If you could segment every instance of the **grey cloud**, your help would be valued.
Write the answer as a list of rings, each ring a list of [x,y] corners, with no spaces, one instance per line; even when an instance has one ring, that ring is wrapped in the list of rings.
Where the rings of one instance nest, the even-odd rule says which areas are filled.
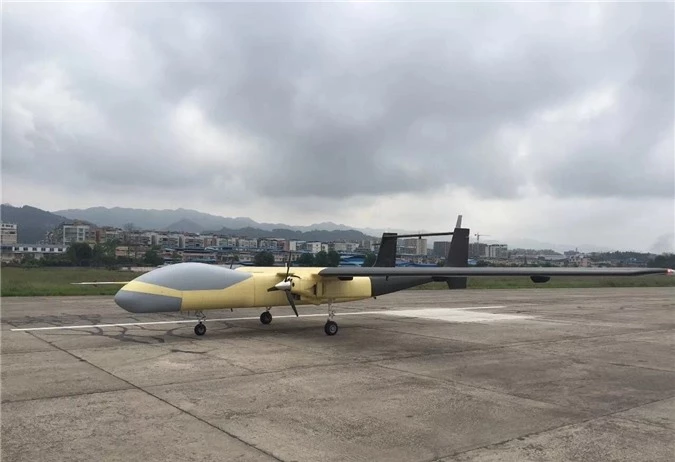
[[[332,198],[434,190],[448,184],[464,187],[484,197],[515,197],[524,181],[556,196],[611,195],[673,196],[673,174],[672,139],[673,115],[673,25],[672,4],[537,5],[464,5],[186,4],[49,5],[49,13],[32,5],[10,5],[5,11],[3,91],[18,87],[36,64],[51,62],[67,75],[69,95],[101,116],[101,131],[69,134],[34,102],[30,108],[33,127],[27,132],[3,125],[3,172],[66,186],[79,176],[103,192],[135,185],[151,192],[181,188],[202,196],[260,195],[276,199],[293,195]],[[226,159],[201,160],[179,146],[170,120],[176,108],[187,101],[197,104],[216,128],[238,130],[262,147],[236,166]],[[617,84],[617,111],[604,114],[591,123],[572,121],[572,129],[541,124],[538,117],[605,85]],[[516,158],[517,143],[504,137],[508,129],[532,137],[532,152],[525,166]],[[13,93],[5,91],[4,115],[11,115]],[[34,161],[47,167],[36,174]]]

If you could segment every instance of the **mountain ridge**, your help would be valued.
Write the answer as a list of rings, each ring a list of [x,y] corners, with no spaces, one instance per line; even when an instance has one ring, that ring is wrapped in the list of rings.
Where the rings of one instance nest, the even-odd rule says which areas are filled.
[[[0,207],[0,215],[3,222],[17,224],[17,243],[22,244],[30,244],[37,243],[45,239],[46,234],[65,221],[68,221],[68,218],[31,206],[27,205],[20,207],[16,207],[9,204],[2,204]]]
[[[357,228],[331,222],[325,222],[308,225],[290,225],[282,223],[276,223],[258,222],[248,217],[225,217],[183,208],[171,209],[144,209],[115,207],[109,208],[100,206],[83,209],[68,209],[53,211],[52,213],[74,219],[82,219],[94,222],[101,226],[109,226],[122,227],[128,223],[132,223],[138,227],[144,229],[166,230],[177,223],[187,220],[201,227],[203,231],[211,231],[223,228],[233,229],[254,228],[270,231],[277,229],[289,229],[299,231],[313,231],[358,230]]]
[[[114,226],[122,228],[129,223],[133,223],[135,227],[162,231],[211,232],[235,235],[251,233],[251,237],[277,237],[281,238],[322,241],[339,240],[357,240],[379,238],[384,231],[411,234],[417,232],[430,232],[426,230],[417,230],[357,228],[328,221],[305,226],[296,226],[277,223],[259,223],[248,217],[224,217],[183,208],[173,209],[138,209],[119,207],[93,207],[86,209],[67,209],[50,212],[28,205],[16,208],[10,204],[2,204],[2,221],[19,223],[19,242],[27,244],[37,243],[44,239],[45,234],[64,221],[76,219],[92,223],[98,226]],[[484,239],[485,244],[496,243],[506,243],[511,248],[552,249],[560,252],[577,248],[582,252],[605,251],[616,250],[596,245],[581,245],[555,244],[522,237],[506,236],[499,241]],[[436,240],[450,240],[449,235],[427,239],[430,247]],[[447,232],[455,225],[449,222]],[[440,228],[432,231],[445,231]]]
[[[234,228],[223,226],[215,226],[210,229],[188,218],[181,218],[165,226],[138,226],[150,224],[146,219],[140,223],[128,220],[147,212],[147,209],[133,209],[136,216],[120,215],[120,211],[125,212],[125,208],[116,208],[117,217],[107,217],[101,214],[110,209],[102,207],[92,208],[94,212],[80,214],[78,209],[71,209],[64,215],[27,205],[16,207],[9,204],[2,204],[1,216],[4,222],[16,223],[18,227],[18,243],[27,244],[35,244],[44,240],[46,234],[64,222],[76,220],[99,226],[112,226],[123,228],[129,223],[134,224],[134,228],[169,232],[214,233],[255,238],[269,238],[273,237],[314,241],[365,240],[375,238],[360,231],[342,225],[345,229],[309,229],[317,226],[300,227],[293,229],[283,224],[276,226],[267,223],[267,230],[256,227],[257,222],[246,217],[239,217],[235,224],[251,223],[255,226],[238,226]],[[179,213],[184,209],[177,209]],[[155,215],[154,220],[159,219]]]
[[[329,221],[307,225],[291,225],[280,223],[257,222],[249,217],[225,217],[183,208],[171,209],[149,209],[92,207],[87,209],[75,209],[59,210],[54,213],[70,217],[89,220],[100,225],[107,224],[111,226],[123,227],[126,223],[132,222],[138,227],[146,229],[185,231],[199,233],[212,232],[237,234],[250,231],[254,234],[250,237],[282,237],[278,230],[288,230],[305,232],[322,231],[357,231],[365,236],[352,239],[379,238],[383,232],[394,232],[403,234],[431,232],[426,230],[383,229],[354,227]],[[498,240],[483,240],[487,244],[506,242],[512,248],[552,249],[560,252],[577,248],[581,251],[608,251],[612,249],[593,245],[582,245],[572,246],[564,244],[556,244],[525,238],[514,238]],[[428,245],[433,246],[433,241],[448,240],[450,236],[428,237]],[[451,231],[454,226],[453,220],[449,220],[447,230],[435,229],[434,232]],[[251,230],[254,229],[268,232],[277,231],[274,235]]]

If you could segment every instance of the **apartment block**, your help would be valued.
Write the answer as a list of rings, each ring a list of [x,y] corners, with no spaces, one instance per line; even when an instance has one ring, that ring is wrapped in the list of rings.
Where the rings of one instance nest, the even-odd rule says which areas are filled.
[[[312,254],[316,254],[322,250],[322,243],[320,242],[307,242],[305,245],[305,250],[312,253]]]
[[[488,257],[496,259],[504,259],[508,258],[508,248],[506,244],[490,244],[488,247]]]
[[[449,252],[451,241],[435,241],[433,247],[433,251],[432,255],[441,258],[445,258]]]
[[[5,244],[9,245],[17,243],[17,238],[18,228],[17,224],[9,223],[1,223],[1,227],[0,244]]]
[[[91,227],[91,226],[77,222],[73,222],[71,223],[64,223],[56,229],[53,235],[53,240],[55,244],[64,245],[69,245],[78,242],[96,243],[96,230]]]
[[[400,239],[397,244],[397,253],[400,255],[427,255],[427,239],[409,238],[411,239]]]

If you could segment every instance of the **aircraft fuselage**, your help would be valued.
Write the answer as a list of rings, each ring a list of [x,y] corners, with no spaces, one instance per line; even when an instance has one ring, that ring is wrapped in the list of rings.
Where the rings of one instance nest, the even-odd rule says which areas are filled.
[[[288,306],[286,295],[283,291],[267,291],[283,280],[286,270],[282,267],[242,267],[235,269],[196,263],[182,263],[157,269],[140,276],[122,287],[115,297],[116,303],[125,310],[136,313],[184,311],[201,311],[217,309],[252,308]],[[316,276],[322,268],[312,268],[294,267],[291,272],[292,294],[296,305],[318,305],[326,303],[340,303],[365,299],[398,291],[432,281],[430,277],[376,277],[328,278]]]

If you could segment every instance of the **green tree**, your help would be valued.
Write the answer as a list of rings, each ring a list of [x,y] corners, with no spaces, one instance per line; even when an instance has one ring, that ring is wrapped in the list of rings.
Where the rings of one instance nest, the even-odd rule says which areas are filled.
[[[161,265],[164,261],[164,259],[160,256],[156,250],[149,250],[145,252],[143,262],[151,266],[156,266]]]
[[[116,252],[117,248],[120,244],[120,240],[118,238],[114,238],[101,244],[100,243],[101,250],[94,248],[95,261],[98,261],[98,263],[107,267],[112,268],[116,266],[117,261]],[[102,254],[100,253],[102,249]]]
[[[96,266],[98,267],[103,266],[110,267],[114,266],[116,260],[115,255],[115,247],[110,248],[109,243],[95,244],[92,250],[92,255],[91,266]]]
[[[327,254],[328,264],[328,266],[333,267],[338,267],[340,263],[340,257],[339,253],[334,250],[330,250]]]
[[[376,260],[376,254],[372,252],[367,252],[365,255],[364,259],[364,263],[361,265],[364,267],[371,267],[375,264]]]
[[[265,251],[257,253],[254,257],[254,266],[274,266],[274,256],[271,252]]]
[[[77,242],[70,245],[68,249],[67,254],[68,258],[72,261],[74,265],[79,266],[90,266],[93,255],[93,251],[92,247],[88,244],[83,242]]]
[[[39,266],[39,262],[34,255],[30,253],[27,253],[22,255],[21,262],[21,266],[28,267],[37,267]]]
[[[665,253],[655,257],[654,259],[649,262],[649,266],[653,267],[666,268],[675,268],[675,254],[671,253]]]
[[[314,266],[315,262],[314,261],[314,256],[310,253],[302,253],[297,259],[294,263],[294,265],[298,266],[309,267]]]
[[[325,267],[329,266],[330,261],[329,263],[328,253],[322,250],[317,253],[314,257],[314,265],[320,267]]]

